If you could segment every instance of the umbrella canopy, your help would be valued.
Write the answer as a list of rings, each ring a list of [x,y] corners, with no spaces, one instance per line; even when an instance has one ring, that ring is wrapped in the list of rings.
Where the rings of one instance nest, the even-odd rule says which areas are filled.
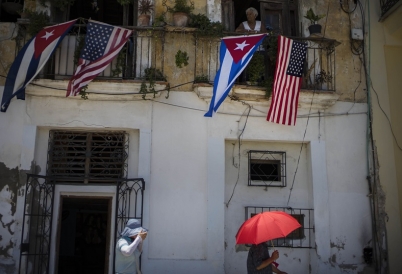
[[[271,211],[269,212],[264,212],[260,213],[245,221],[239,229],[236,235],[236,244],[257,244],[268,241],[273,239],[285,237],[293,231],[301,226],[295,218],[288,214],[284,212],[280,211]]]

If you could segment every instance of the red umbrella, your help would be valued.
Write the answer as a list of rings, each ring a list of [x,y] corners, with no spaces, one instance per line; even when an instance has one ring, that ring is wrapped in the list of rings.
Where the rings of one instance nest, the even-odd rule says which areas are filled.
[[[236,244],[257,244],[268,241],[273,239],[285,237],[293,231],[301,226],[295,218],[288,214],[284,212],[280,211],[271,211],[269,212],[264,212],[260,213],[245,221],[239,229],[236,235]]]

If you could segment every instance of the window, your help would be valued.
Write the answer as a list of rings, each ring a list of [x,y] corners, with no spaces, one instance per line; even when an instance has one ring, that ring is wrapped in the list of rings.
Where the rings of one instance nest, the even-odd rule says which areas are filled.
[[[272,242],[273,245],[279,247],[306,248],[314,248],[314,210],[312,209],[293,208],[285,207],[262,207],[246,206],[245,209],[245,218],[246,220],[261,212],[278,211],[282,211],[289,214],[297,220],[301,225],[301,227],[295,230],[283,238],[273,239]]]
[[[277,34],[281,34],[289,36],[299,36],[299,31],[298,27],[299,23],[298,16],[298,9],[297,0],[260,0],[260,6],[261,20],[266,26],[267,30],[271,30]]]
[[[49,139],[48,160],[47,175],[53,178],[51,180],[67,183],[103,183],[112,182],[116,179],[125,178],[127,170],[128,146],[128,135],[124,132],[119,131],[115,132],[90,132],[58,131],[54,130],[50,132]]]
[[[234,31],[242,22],[247,20],[245,12],[247,8],[252,7],[256,9],[259,13],[256,19],[262,22],[269,31],[273,31],[276,34],[280,34],[288,36],[299,36],[298,0],[222,0],[222,21],[228,31]],[[250,62],[250,63],[236,81],[239,84],[255,85],[267,87],[272,87],[276,62],[276,48],[277,42],[275,36],[269,36],[264,40],[263,44]],[[230,15],[234,14],[234,20]]]
[[[229,31],[234,31],[240,23],[247,20],[245,10],[250,7],[256,8],[259,13],[257,19],[263,22],[268,30],[272,30],[276,33],[291,36],[299,36],[298,4],[298,0],[222,0],[222,21],[223,23]],[[227,15],[234,15],[234,19]]]
[[[301,226],[301,227],[291,232],[286,238],[293,239],[302,239],[305,237],[303,228],[304,226],[304,214],[288,214],[290,215],[298,221]],[[259,213],[251,213],[249,218],[253,217]]]
[[[260,186],[285,187],[286,185],[286,152],[268,151],[257,151],[251,150],[248,152],[249,160],[249,175],[248,186]]]

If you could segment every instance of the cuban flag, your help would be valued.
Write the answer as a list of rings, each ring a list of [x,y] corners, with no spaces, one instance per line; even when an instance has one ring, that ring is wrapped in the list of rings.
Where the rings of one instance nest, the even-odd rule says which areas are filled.
[[[6,112],[12,98],[16,95],[18,99],[25,99],[25,88],[36,76],[41,70],[64,37],[75,23],[77,19],[63,23],[43,28],[40,32],[27,43],[18,54],[13,63],[8,73],[4,88],[1,105],[1,112]]]
[[[218,71],[214,81],[213,95],[211,101],[208,112],[203,116],[208,117],[212,117],[214,111],[215,113],[227,96],[237,78],[247,66],[251,59],[254,53],[258,48],[267,34],[257,34],[255,35],[226,37],[222,39],[220,50],[220,68]]]

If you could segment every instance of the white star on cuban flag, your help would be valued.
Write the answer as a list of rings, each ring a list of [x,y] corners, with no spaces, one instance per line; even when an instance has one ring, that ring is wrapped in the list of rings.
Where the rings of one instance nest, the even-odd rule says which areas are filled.
[[[25,88],[35,77],[39,73],[59,44],[75,23],[77,19],[56,25],[45,27],[24,46],[18,54],[10,68],[6,79],[0,108],[1,112],[6,112],[12,98],[16,96],[19,99],[25,99]]]
[[[221,42],[220,53],[220,68],[217,73],[214,82],[213,94],[208,112],[203,116],[208,117],[212,117],[213,113],[216,112],[227,96],[237,78],[245,68],[250,61],[253,55],[267,34],[255,34],[257,35],[224,37]]]
[[[246,41],[242,41],[244,42],[240,44],[236,43],[237,47],[236,46],[235,50],[242,50],[242,52],[244,48],[250,44],[246,44]]]

